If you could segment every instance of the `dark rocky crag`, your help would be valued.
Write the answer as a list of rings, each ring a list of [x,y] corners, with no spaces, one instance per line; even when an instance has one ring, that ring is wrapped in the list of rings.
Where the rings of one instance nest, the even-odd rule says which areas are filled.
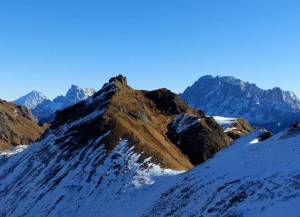
[[[205,161],[223,148],[227,146],[226,136],[224,135],[223,130],[220,125],[218,125],[212,117],[202,117],[198,120],[199,117],[186,114],[182,114],[177,117],[168,127],[168,136],[172,142],[176,144],[181,151],[188,156],[193,165],[197,165]],[[181,125],[186,125],[186,127]]]

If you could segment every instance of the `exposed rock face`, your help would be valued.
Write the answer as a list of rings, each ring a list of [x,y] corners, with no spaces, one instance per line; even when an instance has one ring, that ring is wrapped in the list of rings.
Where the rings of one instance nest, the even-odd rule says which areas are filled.
[[[198,119],[198,117],[186,114],[182,114],[177,116],[173,122],[168,126],[169,129],[168,136],[173,143],[175,143],[180,150],[189,157],[190,161],[195,165],[197,165],[205,161],[211,157],[217,152],[228,145],[222,128],[215,121],[212,117]]]
[[[16,104],[0,100],[0,151],[9,148],[13,146],[24,145],[29,145],[40,137],[43,133],[46,127],[42,127],[38,126],[36,119],[28,108],[21,106],[16,105]]]
[[[259,141],[263,141],[268,139],[272,137],[273,135],[273,133],[268,131],[265,131],[259,135]]]
[[[128,85],[127,80],[127,78],[122,75],[118,75],[117,77],[114,77],[109,80],[109,84],[110,83],[117,81],[121,83],[122,85],[127,86]]]
[[[264,127],[272,131],[277,132],[286,128],[295,122],[300,120],[300,100],[294,93],[287,91],[283,91],[279,88],[274,88],[271,90],[264,90],[259,88],[254,84],[242,81],[233,77],[219,77],[205,76],[202,77],[190,87],[189,87],[180,95],[191,107],[204,110],[209,115],[218,115],[228,117],[238,117],[245,118],[249,121],[251,125],[256,126]]]
[[[189,107],[177,94],[173,93],[169,90],[164,88],[164,89],[155,90],[155,91],[146,92],[145,95],[148,98],[154,101],[158,109],[162,110],[165,114],[170,115],[174,115],[182,113],[186,111],[191,110]]]
[[[296,129],[300,128],[300,122],[296,122],[298,123],[293,123],[295,124],[291,125],[290,129],[293,129],[291,130]]]

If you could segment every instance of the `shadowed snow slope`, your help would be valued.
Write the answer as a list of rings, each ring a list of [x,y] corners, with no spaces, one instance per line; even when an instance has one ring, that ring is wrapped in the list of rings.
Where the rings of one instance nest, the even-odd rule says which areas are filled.
[[[219,137],[219,143],[214,143],[218,151],[224,147],[224,134],[222,128],[211,118],[204,117],[202,112],[191,109],[175,94],[165,89],[153,91],[138,91],[129,87],[125,77],[119,76],[112,79],[99,91],[89,98],[59,112],[50,128],[39,140],[21,152],[15,154],[8,158],[0,157],[0,216],[139,216],[149,209],[173,183],[177,178],[178,174],[194,167],[192,163],[176,144],[171,141],[168,136],[168,128],[179,115],[187,114],[196,119],[192,125],[186,125],[184,119],[180,123],[186,127],[182,132],[173,132],[181,138],[181,133],[186,133],[191,126],[194,133],[202,132],[207,140],[215,129],[214,137]],[[212,156],[210,143],[203,140],[201,147],[207,159]]]
[[[164,216],[168,215],[175,216],[284,216],[288,213],[289,216],[299,216],[300,210],[299,206],[300,200],[300,170],[299,166],[300,162],[300,149],[299,145],[300,135],[300,129],[285,131],[269,139],[262,142],[258,142],[257,138],[264,131],[255,131],[248,134],[236,141],[229,147],[221,151],[213,158],[201,165],[186,173],[179,176],[172,180],[172,187],[163,192],[160,198],[151,205],[152,207],[145,212],[145,216]]]

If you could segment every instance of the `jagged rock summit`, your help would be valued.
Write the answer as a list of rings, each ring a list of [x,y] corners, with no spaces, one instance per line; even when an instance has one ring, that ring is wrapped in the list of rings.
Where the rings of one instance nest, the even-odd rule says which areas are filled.
[[[253,125],[264,127],[272,131],[277,132],[286,128],[295,122],[300,120],[300,100],[293,92],[287,91],[282,91],[279,87],[267,90],[263,90],[255,85],[230,76],[215,76],[203,76],[191,86],[186,89],[180,96],[187,101],[190,106],[197,109],[204,109],[208,115],[219,116],[242,118],[245,118]]]
[[[127,80],[127,78],[122,75],[118,75],[117,77],[114,77],[109,80],[109,83],[112,83],[116,81],[119,81],[122,85],[127,86],[128,85]]]

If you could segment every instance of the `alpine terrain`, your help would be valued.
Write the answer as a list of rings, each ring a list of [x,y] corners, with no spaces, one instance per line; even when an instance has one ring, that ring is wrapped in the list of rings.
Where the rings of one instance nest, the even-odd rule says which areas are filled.
[[[221,127],[214,118],[205,116],[204,111],[191,109],[180,97],[166,89],[150,91],[137,91],[128,86],[126,78],[120,75],[112,79],[91,97],[63,110],[58,112],[51,126],[41,138],[26,149],[8,158],[0,157],[0,216],[181,216],[271,216],[289,213],[289,217],[299,215],[300,189],[299,149],[300,129],[298,124],[270,138],[265,138],[266,130],[255,130],[241,137],[228,146],[228,135],[224,134],[225,126]],[[231,124],[239,122],[234,119]]]
[[[258,87],[254,84],[248,83],[233,77],[209,76],[202,77],[191,86],[186,89],[180,96],[185,100],[186,100],[191,107],[205,110],[208,115],[212,115],[230,117],[240,117],[245,118],[253,125],[263,127],[275,132],[278,132],[286,128],[292,124],[300,120],[300,100],[293,92],[287,91],[283,91],[277,87],[270,90],[264,90]]]
[[[77,103],[81,101],[86,99],[94,94],[96,90],[89,88],[80,88],[76,85],[72,85],[68,91],[65,96],[59,96],[52,100],[52,101],[43,96],[40,92],[34,91],[14,101],[16,103],[20,105],[24,105],[31,109],[32,113],[37,117],[40,124],[52,122],[55,116],[56,111],[61,110]]]
[[[32,114],[30,110],[24,106],[20,106],[13,103],[2,100],[0,100],[0,155],[3,154],[5,155],[10,153],[11,150],[3,151],[8,148],[18,148],[25,147],[33,142],[39,138],[43,133],[47,126],[42,127],[38,125],[36,119]]]

